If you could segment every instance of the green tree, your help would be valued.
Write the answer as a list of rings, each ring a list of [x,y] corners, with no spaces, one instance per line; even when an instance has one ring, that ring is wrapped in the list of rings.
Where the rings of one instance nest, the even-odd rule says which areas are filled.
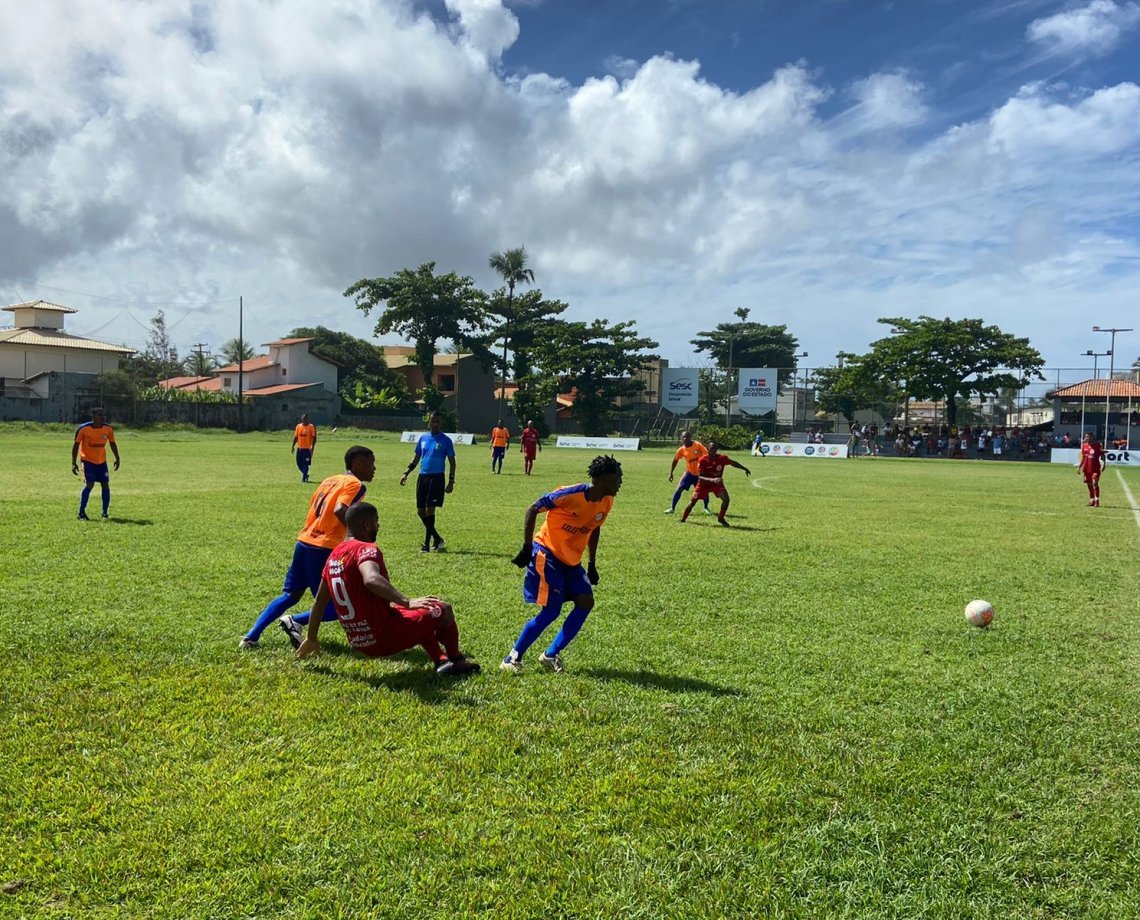
[[[208,377],[218,365],[217,358],[200,348],[196,348],[188,353],[183,362],[183,368],[186,374],[197,377]]]
[[[366,340],[321,326],[295,328],[289,334],[289,338],[312,338],[310,349],[313,354],[337,365],[338,394],[351,405],[363,408],[357,401],[362,401],[368,406],[390,408],[411,403],[404,376],[388,367],[382,349]],[[393,398],[396,406],[388,405]]]
[[[537,372],[548,380],[557,380],[561,392],[576,392],[572,413],[588,436],[604,435],[610,432],[615,399],[635,395],[644,389],[644,383],[631,377],[657,356],[646,352],[657,347],[657,342],[637,335],[634,320],[610,325],[608,321],[599,319],[590,323],[556,321],[541,340],[536,340],[532,351]]]
[[[228,363],[236,364],[240,361],[247,361],[255,357],[256,351],[252,345],[247,341],[240,342],[235,338],[224,343],[220,348],[220,354],[225,358]]]
[[[996,396],[1006,387],[1021,388],[1034,379],[1045,380],[1040,372],[1045,360],[1026,338],[1018,338],[978,319],[952,320],[921,316],[916,319],[899,317],[881,318],[877,322],[891,327],[892,335],[871,343],[871,351],[857,363],[865,373],[885,384],[898,381],[907,397],[945,402],[947,423],[957,425],[960,401],[968,400],[971,395]]]
[[[508,367],[507,360],[507,350],[512,338],[512,325],[514,320],[513,301],[516,284],[534,283],[534,273],[527,265],[527,255],[524,247],[517,248],[493,253],[489,259],[489,266],[499,274],[507,284],[507,294],[505,316],[506,321],[502,329],[503,347],[503,355],[501,369],[502,381],[505,386]],[[500,389],[500,416],[502,408],[505,391],[504,385]]]
[[[773,326],[748,321],[749,309],[740,308],[734,311],[739,321],[718,324],[715,329],[701,332],[691,342],[697,352],[708,352],[718,366],[727,370],[748,367],[767,367],[776,369],[779,382],[785,384],[792,380],[799,344],[797,338],[789,333],[785,325]],[[729,391],[735,392],[729,381]]]
[[[151,320],[147,343],[142,352],[130,357],[122,363],[121,368],[131,379],[136,387],[154,386],[160,380],[181,375],[183,370],[176,348],[171,341],[163,310],[159,310]]]
[[[835,414],[843,416],[849,424],[854,420],[855,413],[863,409],[871,409],[886,417],[892,415],[901,393],[893,381],[883,380],[863,366],[863,357],[842,352],[843,365],[838,367],[822,367],[814,370],[812,380],[816,390],[817,407],[826,414]]]
[[[366,314],[383,304],[383,309],[375,325],[375,335],[380,336],[395,331],[414,344],[414,359],[426,384],[420,394],[429,409],[439,408],[443,398],[435,384],[433,374],[437,343],[446,338],[456,346],[476,354],[488,364],[494,361],[482,334],[488,325],[486,295],[474,286],[472,279],[452,272],[444,275],[435,275],[435,262],[426,262],[416,270],[403,269],[392,277],[360,280],[345,290],[344,296],[354,298],[358,309]]]
[[[512,349],[511,361],[513,378],[518,388],[511,402],[516,416],[522,422],[532,418],[544,436],[549,433],[544,420],[545,410],[556,394],[558,383],[535,373],[532,355],[535,343],[550,335],[558,316],[569,307],[562,301],[546,299],[539,288],[517,295],[509,305],[509,292],[501,288],[492,293],[489,304],[489,313],[505,319],[491,334],[492,340],[509,335]]]

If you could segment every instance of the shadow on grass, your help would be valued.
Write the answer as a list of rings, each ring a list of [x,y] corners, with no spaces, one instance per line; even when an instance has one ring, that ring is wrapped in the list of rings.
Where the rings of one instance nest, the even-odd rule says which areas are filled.
[[[715,696],[738,697],[746,695],[744,691],[735,688],[722,686],[698,679],[671,675],[663,675],[644,670],[634,671],[610,668],[595,668],[582,671],[585,675],[601,680],[619,681],[651,689],[661,689],[673,692],[700,692]]]
[[[476,556],[501,559],[509,563],[511,558],[509,554],[502,551],[456,549],[446,548],[443,552],[444,555],[463,556]]]
[[[411,693],[424,703],[431,705],[449,705],[476,706],[475,702],[466,698],[453,696],[450,691],[466,677],[438,677],[431,668],[423,667],[422,653],[417,660],[422,667],[381,674],[348,674],[320,664],[310,665],[311,670],[334,678],[352,680],[376,690],[399,693],[404,692]],[[402,655],[390,656],[385,660],[400,659]]]
[[[149,519],[135,519],[116,517],[109,517],[106,522],[110,524],[123,525],[148,526],[153,526],[154,522]]]

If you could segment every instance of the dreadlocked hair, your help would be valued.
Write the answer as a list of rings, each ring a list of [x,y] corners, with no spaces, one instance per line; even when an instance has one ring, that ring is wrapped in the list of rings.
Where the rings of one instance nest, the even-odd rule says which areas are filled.
[[[592,478],[618,473],[621,471],[621,464],[615,457],[607,455],[603,455],[595,458],[590,464],[587,471],[588,476]]]

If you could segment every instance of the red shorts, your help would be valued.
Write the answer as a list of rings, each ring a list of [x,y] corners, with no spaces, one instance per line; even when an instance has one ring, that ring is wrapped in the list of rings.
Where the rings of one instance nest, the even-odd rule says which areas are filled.
[[[722,482],[718,483],[711,482],[704,480],[699,480],[693,491],[693,501],[702,501],[711,496],[719,497],[723,497],[728,494]]]
[[[1094,483],[1098,482],[1101,476],[1101,470],[1096,470],[1091,472],[1087,471],[1084,472],[1084,481],[1087,483]]]
[[[525,460],[529,460],[532,461],[536,459],[536,455],[537,451],[534,449],[528,449],[524,447],[522,450],[523,455]]]
[[[373,643],[354,647],[363,654],[375,657],[389,656],[418,646],[426,641],[433,640],[444,620],[445,608],[444,604],[434,604],[428,608],[414,609],[404,608],[393,604],[388,615],[374,624],[372,631],[377,640]]]

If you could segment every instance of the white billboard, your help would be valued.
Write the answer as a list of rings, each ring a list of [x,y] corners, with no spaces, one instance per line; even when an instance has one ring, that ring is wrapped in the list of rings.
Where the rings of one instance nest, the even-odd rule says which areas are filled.
[[[558,436],[555,443],[556,448],[582,448],[594,450],[629,450],[634,451],[639,450],[639,438],[615,438],[564,436]]]
[[[663,408],[675,414],[682,414],[698,406],[699,368],[677,368],[669,367],[661,370],[661,402]]]
[[[811,457],[825,459],[846,459],[848,455],[848,445],[809,444],[774,442],[765,442],[761,449],[765,457]]]
[[[1128,449],[1113,449],[1105,451],[1106,466],[1140,466],[1140,451]],[[1051,462],[1068,464],[1074,466],[1078,464],[1081,458],[1081,452],[1079,448],[1053,448],[1051,452]]]
[[[738,409],[751,415],[760,415],[776,411],[777,395],[777,374],[774,368],[744,368],[739,370]]]

